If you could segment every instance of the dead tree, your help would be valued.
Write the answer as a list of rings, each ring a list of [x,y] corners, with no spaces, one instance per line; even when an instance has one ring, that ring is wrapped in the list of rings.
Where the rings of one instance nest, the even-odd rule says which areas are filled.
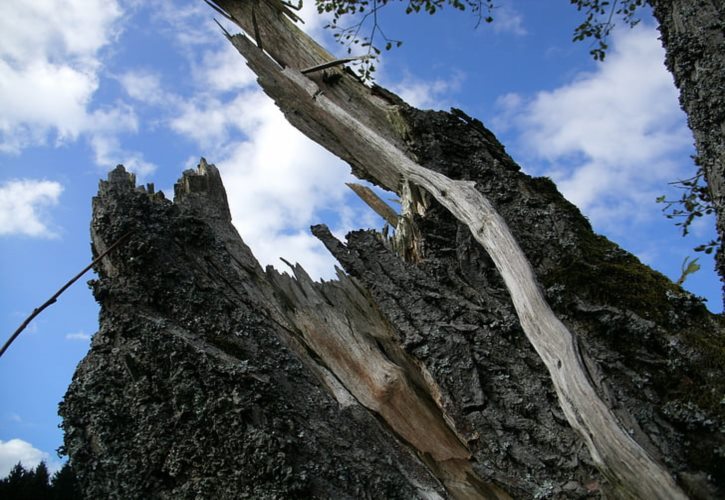
[[[94,205],[92,232],[96,254],[119,234],[133,233],[123,248],[102,261],[93,291],[102,305],[100,329],[61,406],[68,452],[88,496],[177,497],[470,498],[586,497],[608,492],[623,498],[708,498],[722,489],[723,395],[722,319],[707,312],[700,301],[593,231],[583,216],[559,194],[550,180],[525,176],[492,134],[478,121],[455,109],[450,113],[417,111],[384,89],[364,85],[269,3],[218,1],[216,7],[254,37],[227,35],[292,124],[350,164],[354,174],[399,195],[402,205],[393,237],[366,230],[349,234],[346,244],[336,240],[323,225],[311,229],[345,268],[334,282],[314,283],[298,265],[292,277],[261,268],[234,229],[218,171],[203,161],[178,182],[174,204],[136,186],[132,177],[119,167],[102,184]],[[393,216],[372,199],[375,210]]]

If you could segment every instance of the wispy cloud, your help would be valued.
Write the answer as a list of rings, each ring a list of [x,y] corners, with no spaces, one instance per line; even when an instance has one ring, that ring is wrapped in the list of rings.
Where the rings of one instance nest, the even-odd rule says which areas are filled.
[[[524,25],[524,20],[522,14],[509,4],[504,4],[494,9],[493,16],[494,21],[490,24],[495,33],[502,33],[511,34],[517,36],[525,36],[527,31]]]
[[[460,90],[462,84],[465,79],[464,73],[460,72],[453,72],[448,79],[442,79],[428,80],[409,75],[405,77],[402,81],[394,82],[387,81],[384,74],[382,79],[383,83],[397,94],[405,101],[412,106],[422,109],[443,109],[451,107],[451,95]]]
[[[7,415],[7,420],[8,420],[15,423],[22,423],[23,421],[22,417],[16,413],[11,413]]]
[[[231,44],[224,42],[221,47],[204,50],[201,54],[201,58],[193,61],[193,76],[201,88],[206,88],[213,92],[226,92],[256,86],[256,76],[243,61],[238,51]]]
[[[0,235],[21,235],[44,238],[50,238],[57,237],[56,232],[52,229],[49,220],[48,208],[57,205],[61,194],[63,190],[63,186],[59,182],[44,180],[21,179],[23,180],[12,180],[0,185]]]
[[[160,74],[150,70],[140,69],[125,71],[118,79],[127,95],[131,98],[144,103],[153,104],[162,103],[165,99],[165,95],[162,89]]]
[[[86,342],[90,340],[91,336],[82,331],[78,331],[78,332],[69,333],[65,335],[65,339],[71,341],[81,341]]]
[[[141,153],[126,150],[122,147],[120,139],[116,136],[112,134],[95,134],[88,140],[94,152],[94,160],[97,165],[106,169],[110,169],[120,163],[143,179],[155,171],[157,167],[153,163],[146,161]]]
[[[615,32],[611,54],[594,72],[580,74],[570,83],[554,90],[540,92],[531,98],[511,93],[499,99],[500,114],[496,123],[501,128],[512,128],[520,133],[519,139],[536,173],[551,176],[557,183],[561,191],[601,227],[611,228],[653,213],[654,199],[666,183],[680,175],[682,166],[673,160],[678,155],[685,157],[693,141],[677,103],[677,94],[670,75],[663,65],[664,55],[654,27],[641,26],[637,29]]]

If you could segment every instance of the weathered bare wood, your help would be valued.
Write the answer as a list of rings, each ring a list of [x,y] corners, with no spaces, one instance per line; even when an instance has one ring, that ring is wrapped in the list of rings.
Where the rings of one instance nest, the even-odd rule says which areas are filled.
[[[247,60],[250,67],[258,75],[261,86],[277,103],[292,124],[322,145],[386,188],[399,192],[402,185],[409,183],[425,190],[460,221],[469,227],[474,237],[491,256],[506,284],[525,333],[547,367],[568,422],[582,436],[596,465],[609,479],[620,496],[635,498],[686,498],[667,471],[648,456],[620,425],[611,411],[601,400],[590,383],[573,335],[555,315],[545,301],[529,263],[504,221],[472,182],[456,181],[418,164],[403,151],[405,128],[392,103],[382,101],[351,77],[344,75],[345,86],[339,86],[337,92],[328,92],[324,83],[301,74],[298,68],[319,58],[328,58],[324,50],[291,24],[267,12],[259,24],[271,43],[266,49],[283,68],[274,62],[242,34],[229,39]],[[246,17],[239,3],[219,2],[244,26]],[[343,93],[354,88],[348,96]],[[282,61],[296,61],[287,65]]]
[[[393,227],[397,226],[398,222],[398,214],[386,203],[369,188],[363,185],[355,183],[346,183],[364,202]]]
[[[471,482],[468,478],[475,476],[470,463],[470,452],[464,442],[450,427],[432,395],[440,391],[434,381],[420,373],[420,368],[396,344],[393,331],[379,311],[370,307],[369,299],[364,298],[353,280],[342,272],[338,272],[338,281],[321,284],[314,283],[301,266],[293,266],[294,279],[270,269],[268,275],[275,289],[283,291],[289,302],[296,306],[285,314],[306,345],[315,352],[342,385],[360,404],[380,415],[396,434],[420,453],[436,476],[455,498],[471,498],[510,499],[509,495],[494,484],[481,481]],[[336,396],[343,391],[326,381]],[[385,344],[385,350],[381,350],[378,344]]]
[[[371,93],[371,89],[347,72],[336,68],[328,71],[337,71],[342,77],[333,84],[326,84],[320,72],[309,75],[310,79],[316,83],[326,96],[336,101],[345,101],[349,103],[348,111],[359,121],[382,135],[401,149],[405,149],[405,122],[398,117],[396,105],[403,101],[390,102],[397,97],[384,91]],[[258,3],[255,10],[259,27],[260,37],[265,41],[264,53],[269,54],[280,66],[294,68],[300,70],[335,61],[336,57],[305,35],[286,16],[280,16],[274,8],[263,1]],[[327,144],[333,153],[349,162],[357,175],[374,182],[392,191],[396,190],[399,180],[395,174],[382,170],[373,172],[355,160],[355,155],[348,154],[342,147],[335,147],[334,142],[323,128],[306,126],[304,122],[299,122],[295,125],[315,141]],[[231,15],[240,27],[248,34],[254,33],[251,15],[252,9],[252,2],[233,0],[220,0],[215,3]],[[282,111],[286,114],[294,108],[281,107]]]
[[[337,66],[339,66],[353,62],[365,60],[371,58],[367,54],[362,56],[352,57],[339,59],[328,62],[304,69],[301,70],[301,73],[307,75],[314,72],[319,71]]]

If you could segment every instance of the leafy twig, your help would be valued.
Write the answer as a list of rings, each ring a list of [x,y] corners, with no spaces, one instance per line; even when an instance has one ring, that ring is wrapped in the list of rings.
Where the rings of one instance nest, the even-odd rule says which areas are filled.
[[[695,258],[691,260],[689,256],[684,258],[681,268],[681,275],[675,284],[679,285],[683,285],[686,279],[689,275],[693,274],[701,269],[701,266],[697,263],[700,258]]]
[[[381,54],[381,46],[388,50],[402,45],[402,41],[390,38],[385,33],[378,18],[378,11],[389,4],[393,0],[316,0],[317,8],[319,13],[331,13],[334,17],[326,27],[333,31],[333,36],[338,42],[347,47],[348,54],[352,53],[352,45],[367,47],[367,58],[361,61],[357,70],[363,80],[370,81],[375,70],[373,60]],[[492,21],[491,13],[494,9],[493,0],[404,0],[406,14],[417,13],[423,11],[432,15],[447,5],[459,10],[469,10],[477,16],[477,27],[483,18],[482,10],[487,9],[489,15],[484,18],[487,23]],[[352,26],[344,27],[340,25],[340,20],[344,17],[357,20]],[[370,25],[369,35],[365,37],[360,35],[361,30]],[[378,47],[376,37],[382,38],[382,44]]]

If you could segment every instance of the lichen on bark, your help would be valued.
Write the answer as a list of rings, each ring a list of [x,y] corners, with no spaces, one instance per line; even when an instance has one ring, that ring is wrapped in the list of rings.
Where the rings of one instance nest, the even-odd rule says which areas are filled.
[[[720,242],[716,256],[716,267],[725,287],[725,253],[722,246],[725,241],[725,5],[720,0],[649,0],[656,18],[666,56],[665,62],[680,92],[680,103],[687,115],[689,125],[694,135],[697,150],[696,165],[704,174],[710,201],[715,210],[717,232]],[[725,302],[725,289],[723,287],[723,299]]]
[[[101,325],[62,405],[67,450],[89,496],[174,498],[197,495],[225,498],[310,496],[411,498],[432,495],[461,498],[470,487],[479,497],[496,490],[517,497],[578,497],[597,494],[607,486],[558,408],[545,368],[524,337],[503,285],[490,260],[462,226],[435,202],[417,222],[425,240],[426,259],[416,264],[401,259],[379,232],[356,232],[342,245],[321,227],[313,229],[352,277],[315,285],[297,268],[296,279],[260,268],[231,225],[217,170],[203,162],[198,172],[185,172],[173,203],[137,188],[123,171],[113,171],[94,202],[93,232],[95,248],[132,229],[131,241],[101,265],[93,290],[102,306]],[[581,335],[582,348],[601,396],[619,409],[617,415],[632,428],[636,438],[676,474],[687,491],[715,491],[706,474],[716,479],[719,414],[695,401],[697,393],[681,389],[697,383],[712,389],[723,365],[700,366],[706,352],[688,344],[688,334],[703,335],[711,341],[716,319],[684,290],[662,291],[667,312],[655,321],[643,319],[629,309],[608,305],[605,294],[594,298],[574,283],[553,283],[546,292],[558,313]],[[498,171],[471,169],[467,175],[492,194],[541,272],[580,255],[576,235],[588,229],[584,218],[546,182],[523,175],[495,141],[482,142],[480,131],[453,115],[409,110],[413,137],[421,138],[420,158],[438,161],[447,155],[446,137],[455,138],[460,157],[447,163],[448,174],[495,154]],[[366,342],[398,366],[416,392],[426,395],[472,457],[443,468],[357,399],[321,355],[307,343],[299,323],[300,313],[316,318],[323,303],[331,315],[337,307]],[[597,258],[586,262],[596,269]]]
[[[315,284],[298,265],[289,275],[262,269],[234,229],[218,171],[202,159],[197,171],[186,171],[175,189],[174,203],[141,188],[119,167],[102,183],[94,205],[92,236],[96,252],[130,230],[129,243],[100,263],[94,292],[101,305],[101,327],[61,406],[67,450],[88,495],[132,498],[223,497],[577,498],[612,494],[623,497],[706,498],[722,494],[723,394],[722,318],[709,313],[700,301],[601,236],[595,235],[585,218],[559,194],[551,180],[526,176],[482,123],[457,109],[450,113],[418,111],[380,87],[367,87],[343,69],[332,86],[319,75],[300,73],[299,68],[324,62],[328,55],[262,2],[256,13],[260,35],[276,41],[262,51],[243,35],[229,36],[293,125],[350,163],[354,173],[402,196],[408,209],[400,217],[398,241],[375,231],[354,231],[341,243],[323,225],[311,228],[342,265],[337,280]],[[218,2],[243,28],[251,26],[251,3]]]

